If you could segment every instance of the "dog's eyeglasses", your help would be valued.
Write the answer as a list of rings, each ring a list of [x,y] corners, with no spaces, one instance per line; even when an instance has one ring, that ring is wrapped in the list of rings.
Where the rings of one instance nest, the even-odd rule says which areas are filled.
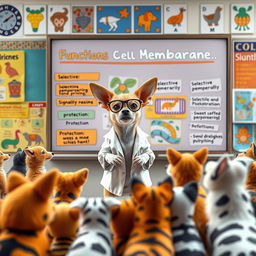
[[[117,100],[109,101],[108,106],[112,112],[116,113],[120,112],[123,108],[124,104],[126,104],[129,109],[133,112],[137,112],[141,107],[141,105],[143,101],[139,99],[130,99],[125,101]]]

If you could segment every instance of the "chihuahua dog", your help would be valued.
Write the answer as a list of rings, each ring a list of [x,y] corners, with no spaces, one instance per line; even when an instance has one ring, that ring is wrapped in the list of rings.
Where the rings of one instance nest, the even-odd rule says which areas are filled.
[[[33,181],[43,174],[46,173],[46,169],[44,165],[46,160],[50,160],[53,157],[54,153],[49,152],[43,147],[39,146],[36,146],[32,147],[26,147],[24,150],[24,151],[26,155],[26,161],[27,169],[26,178],[27,176],[28,180]]]
[[[9,171],[8,170],[8,175],[13,171],[17,171],[23,175],[24,177],[26,174],[26,155],[24,151],[20,148],[19,147],[13,158],[13,164]]]
[[[10,155],[8,154],[4,154],[4,153],[0,151],[0,196],[1,200],[6,194],[6,183],[7,179],[6,177],[6,173],[4,169],[4,163],[5,161],[10,159]]]
[[[150,178],[148,170],[153,163],[155,157],[147,139],[147,135],[138,127],[141,117],[141,108],[148,104],[157,87],[157,78],[152,78],[141,85],[134,93],[117,95],[100,85],[94,83],[90,83],[90,88],[94,97],[96,98],[102,108],[104,108],[109,111],[109,116],[112,126],[111,130],[104,136],[105,140],[98,155],[98,159],[104,170],[104,172],[101,184],[104,188],[104,196],[122,196],[130,194],[130,188],[129,184],[131,176],[139,176],[144,183],[149,186],[152,184]]]

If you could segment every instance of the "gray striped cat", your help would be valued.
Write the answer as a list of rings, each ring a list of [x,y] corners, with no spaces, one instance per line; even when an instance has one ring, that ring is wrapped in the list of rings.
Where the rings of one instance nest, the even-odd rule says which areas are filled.
[[[175,248],[175,256],[205,256],[206,254],[205,249],[200,236],[195,226],[193,218],[195,206],[195,202],[197,198],[198,190],[198,184],[193,181],[188,183],[183,187],[174,187],[174,198],[171,206],[172,218],[172,222],[173,240]]]
[[[223,157],[217,162],[208,162],[206,166],[206,174],[204,178],[204,185],[209,191],[207,198],[207,211],[209,218],[207,231],[207,235],[209,250],[209,254],[213,256],[256,256],[256,223],[251,202],[250,197],[244,186],[246,176],[252,160],[246,157],[237,158],[231,161],[227,157]]]
[[[109,226],[110,222],[111,214],[111,207],[116,205],[120,205],[120,201],[115,198],[110,197],[104,198],[84,198],[80,197],[71,203],[70,207],[80,208],[81,212],[81,222],[78,234],[76,239],[73,243],[68,252],[67,256],[100,256],[98,255],[113,256],[113,251],[110,228]]]

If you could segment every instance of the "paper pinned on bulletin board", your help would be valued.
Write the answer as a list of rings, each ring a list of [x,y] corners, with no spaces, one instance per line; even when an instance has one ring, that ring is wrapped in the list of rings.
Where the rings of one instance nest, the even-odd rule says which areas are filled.
[[[0,103],[11,102],[24,102],[24,87],[25,74],[24,65],[25,65],[24,58],[24,51],[1,51],[0,56]]]
[[[36,145],[46,147],[46,102],[27,102],[23,103],[1,104],[0,107],[0,150],[3,152],[16,152],[17,148],[24,148],[27,146],[34,146]],[[1,115],[5,111],[5,116]]]

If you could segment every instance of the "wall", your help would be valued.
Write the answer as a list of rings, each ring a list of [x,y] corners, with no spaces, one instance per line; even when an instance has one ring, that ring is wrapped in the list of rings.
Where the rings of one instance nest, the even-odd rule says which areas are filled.
[[[175,1],[153,1],[149,0],[145,1],[140,0],[140,1],[111,0],[107,1],[102,0],[92,1],[84,1],[79,0],[73,1],[45,0],[41,0],[40,3],[43,4],[112,4],[137,4],[160,3],[186,3],[188,6],[188,34],[198,34],[200,30],[199,17],[199,10],[200,4],[205,3],[223,3],[225,6],[225,32],[229,34],[230,28],[230,22],[229,18],[230,10],[230,3],[241,3],[241,1],[227,1],[223,0],[221,1],[211,0],[193,1],[195,0]],[[83,194],[87,196],[102,196],[102,189],[99,183],[101,179],[102,173],[102,169],[97,160],[95,156],[93,160],[84,158],[83,160],[74,158],[68,160],[64,158],[50,160],[50,161],[46,163],[46,168],[49,169],[54,167],[58,168],[62,171],[73,171],[85,167],[89,168],[90,172],[89,176],[89,180],[87,184],[84,188]],[[164,156],[160,159],[156,159],[152,168],[151,169],[151,176],[153,184],[157,184],[157,182],[162,180],[165,176],[166,172],[167,161]],[[14,1],[9,1],[9,3],[21,3],[36,4],[39,2],[35,0],[33,1],[16,0]],[[252,38],[256,36],[256,33],[248,35],[235,35],[231,38]],[[12,163],[12,158],[5,164],[5,169],[8,170]],[[28,40],[29,38],[34,39],[38,38],[28,36],[21,38]],[[245,3],[252,3],[256,4],[256,1],[242,1]],[[46,37],[38,37],[40,40]],[[11,40],[17,40],[17,38],[12,38]],[[9,38],[3,40],[10,40]]]

